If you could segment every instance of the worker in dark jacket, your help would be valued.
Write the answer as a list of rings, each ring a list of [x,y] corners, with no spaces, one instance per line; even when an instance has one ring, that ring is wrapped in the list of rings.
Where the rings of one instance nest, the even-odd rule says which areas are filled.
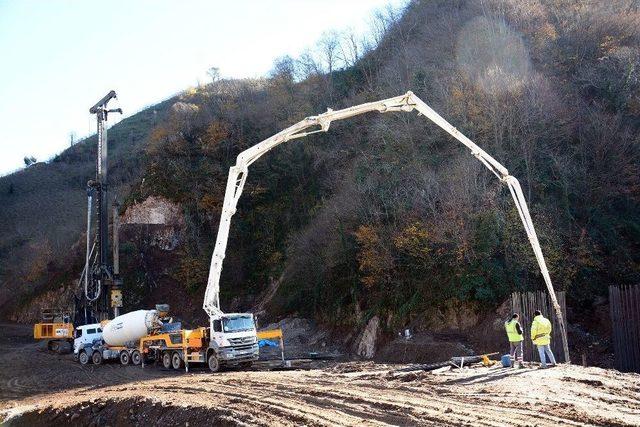
[[[512,361],[517,361],[517,366],[523,367],[523,340],[524,342],[523,330],[518,320],[520,316],[516,313],[514,313],[509,321],[505,322],[505,328],[510,345],[510,354]],[[516,367],[515,362],[512,367]]]

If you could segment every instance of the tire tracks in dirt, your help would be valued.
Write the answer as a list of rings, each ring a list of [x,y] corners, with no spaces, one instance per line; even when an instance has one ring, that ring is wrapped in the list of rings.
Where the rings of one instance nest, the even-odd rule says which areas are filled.
[[[166,424],[216,421],[222,425],[307,425],[314,426],[341,425],[471,425],[494,426],[530,425],[546,426],[567,425],[640,425],[640,375],[567,365],[547,370],[504,370],[500,368],[474,368],[467,370],[454,370],[438,375],[421,372],[409,377],[397,377],[389,373],[400,366],[357,362],[339,364],[323,369],[283,371],[229,371],[213,374],[203,369],[190,372],[167,371],[150,366],[144,368],[114,364],[81,366],[69,356],[54,355],[27,341],[0,345],[0,419],[11,416],[11,423],[23,425],[72,422],[71,416],[81,424],[144,425],[160,421]]]

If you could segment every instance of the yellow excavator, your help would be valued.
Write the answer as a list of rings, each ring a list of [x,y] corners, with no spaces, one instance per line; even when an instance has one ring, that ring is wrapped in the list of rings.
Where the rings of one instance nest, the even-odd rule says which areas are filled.
[[[34,337],[36,340],[47,341],[47,346],[50,351],[61,353],[65,351],[71,350],[74,337],[74,327],[71,321],[70,313],[64,310],[58,309],[44,309],[42,313],[43,322],[34,324]]]

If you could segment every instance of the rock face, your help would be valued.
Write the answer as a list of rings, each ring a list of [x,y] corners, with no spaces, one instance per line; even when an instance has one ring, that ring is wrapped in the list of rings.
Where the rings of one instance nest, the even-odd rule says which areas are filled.
[[[154,246],[166,251],[174,250],[180,243],[182,231],[184,230],[185,222],[181,207],[163,197],[152,196],[140,203],[134,204],[128,208],[121,218],[121,226],[123,231],[128,233],[133,229],[145,233],[149,245]]]
[[[430,329],[436,332],[441,332],[450,331],[461,332],[466,331],[474,327],[479,322],[478,310],[476,304],[467,302],[460,302],[456,300],[450,300],[446,302],[444,307],[437,312]]]
[[[357,343],[356,354],[364,358],[369,359],[373,358],[376,352],[376,343],[380,330],[380,320],[378,316],[375,316],[369,320]]]
[[[197,104],[181,102],[177,102],[172,105],[171,110],[173,114],[184,116],[189,116],[198,112],[199,108]]]

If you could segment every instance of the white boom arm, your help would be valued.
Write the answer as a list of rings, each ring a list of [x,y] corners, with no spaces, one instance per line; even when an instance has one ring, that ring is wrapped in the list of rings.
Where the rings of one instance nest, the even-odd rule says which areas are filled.
[[[217,316],[222,314],[219,302],[219,284],[229,233],[231,219],[234,214],[246,180],[249,166],[268,151],[285,142],[315,133],[328,131],[332,121],[342,120],[368,112],[378,112],[382,113],[400,111],[410,112],[415,110],[421,115],[425,116],[471,150],[471,154],[479,160],[509,188],[541,271],[560,326],[566,362],[569,362],[568,344],[563,314],[557,300],[548,270],[526,202],[518,180],[509,174],[508,170],[491,156],[464,135],[410,91],[403,95],[378,101],[363,104],[336,111],[330,110],[320,115],[308,117],[244,151],[238,155],[236,165],[230,168],[216,242],[212,258],[203,307],[209,316]]]

